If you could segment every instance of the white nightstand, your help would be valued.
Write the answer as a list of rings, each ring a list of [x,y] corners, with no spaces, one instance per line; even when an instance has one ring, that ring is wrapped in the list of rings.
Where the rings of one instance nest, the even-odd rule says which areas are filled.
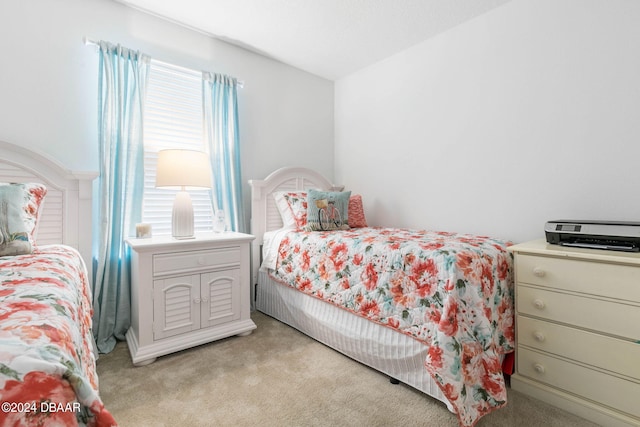
[[[530,395],[602,425],[611,426],[640,426],[640,299],[640,254],[590,249],[570,248],[547,244],[544,239],[509,247],[515,256],[516,290],[516,372],[511,378],[512,388]]]
[[[248,335],[256,326],[250,318],[250,245],[255,236],[234,232],[198,234],[194,239],[178,240],[165,236],[142,239],[127,239],[126,243],[131,249],[132,282],[131,289],[131,326],[126,336],[133,363],[138,366],[151,363],[159,356],[234,335]]]

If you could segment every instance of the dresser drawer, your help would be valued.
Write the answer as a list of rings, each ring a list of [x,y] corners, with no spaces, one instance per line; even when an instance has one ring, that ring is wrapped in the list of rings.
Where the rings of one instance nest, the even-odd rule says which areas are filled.
[[[240,247],[233,247],[196,251],[191,251],[175,253],[167,253],[154,255],[153,260],[153,264],[154,276],[183,273],[197,270],[234,265],[239,265],[241,260],[241,254]]]
[[[625,338],[634,341],[640,340],[640,307],[632,305],[569,294],[518,284],[516,292],[516,308],[518,313],[555,321]]]
[[[519,374],[568,392],[581,396],[631,415],[640,419],[640,406],[637,401],[640,394],[640,383],[623,379],[561,360],[538,352],[523,348],[519,348],[517,352],[517,361]]]
[[[623,340],[601,335],[586,331],[523,316],[518,316],[516,320],[518,345],[525,345],[541,350],[624,375],[632,377],[640,381],[640,344],[630,341]]]
[[[533,284],[618,299],[640,302],[640,267],[620,264],[613,264],[601,262],[593,262],[562,258],[517,254],[516,282]]]

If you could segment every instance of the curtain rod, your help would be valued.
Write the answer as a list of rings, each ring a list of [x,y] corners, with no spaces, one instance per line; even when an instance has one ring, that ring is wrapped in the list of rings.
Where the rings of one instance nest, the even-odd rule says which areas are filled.
[[[85,45],[91,45],[98,46],[99,43],[96,41],[92,40],[85,36],[84,37],[83,35],[82,40]]]
[[[83,36],[82,39],[83,43],[88,46],[90,45],[95,46],[99,46],[99,42],[88,38],[87,36]],[[244,81],[236,79],[238,87],[238,88],[242,89],[244,86]]]

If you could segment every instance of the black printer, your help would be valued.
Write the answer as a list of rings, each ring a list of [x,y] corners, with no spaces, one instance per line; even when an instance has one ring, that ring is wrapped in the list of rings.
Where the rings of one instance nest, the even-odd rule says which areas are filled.
[[[633,252],[640,252],[640,222],[613,221],[573,220],[555,220],[546,222],[545,227],[545,235],[548,243],[566,246],[596,249],[600,249]]]

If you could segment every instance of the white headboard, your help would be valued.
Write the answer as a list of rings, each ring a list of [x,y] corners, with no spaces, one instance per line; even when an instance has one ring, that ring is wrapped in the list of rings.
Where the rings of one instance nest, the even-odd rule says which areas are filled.
[[[98,172],[77,172],[69,171],[56,161],[44,155],[10,143],[0,141],[0,182],[37,182],[42,183],[48,188],[37,227],[36,244],[41,245],[61,243],[76,248],[81,254],[89,271],[89,276],[91,280],[92,256],[92,182],[98,176]]]
[[[251,192],[251,233],[256,236],[252,253],[252,283],[256,285],[260,261],[260,255],[264,232],[275,230],[282,227],[282,221],[273,196],[273,192],[284,191],[299,191],[313,189],[328,190],[342,188],[335,186],[321,174],[310,169],[298,167],[284,167],[273,172],[263,180],[250,180]]]

